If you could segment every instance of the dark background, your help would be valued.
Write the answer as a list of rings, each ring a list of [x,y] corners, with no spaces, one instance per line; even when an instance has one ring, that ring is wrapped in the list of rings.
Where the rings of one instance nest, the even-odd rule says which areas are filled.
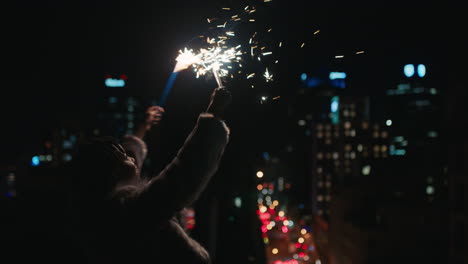
[[[35,151],[50,129],[70,120],[86,123],[95,113],[94,98],[101,93],[103,75],[116,72],[128,74],[132,89],[127,95],[158,100],[173,68],[177,52],[194,37],[207,32],[206,18],[218,15],[221,6],[238,5],[238,1],[87,1],[18,1],[2,4],[2,88],[0,97],[2,132],[0,158],[5,164],[14,163],[24,156]],[[286,52],[276,73],[283,85],[264,91],[250,90],[245,80],[235,80],[229,83],[233,96],[233,101],[226,118],[233,132],[231,142],[220,172],[224,177],[214,179],[214,184],[221,189],[209,189],[207,194],[220,193],[226,188],[236,191],[239,186],[253,183],[243,177],[244,173],[253,169],[251,163],[259,152],[282,149],[290,131],[281,124],[287,121],[287,99],[295,93],[298,86],[300,73],[322,67],[346,68],[350,76],[348,84],[351,93],[358,95],[380,95],[389,86],[398,84],[402,63],[424,63],[431,66],[432,83],[439,84],[463,80],[466,58],[462,4],[454,4],[425,1],[284,1],[274,0],[259,11],[258,17],[268,27],[274,27],[273,41],[286,41]],[[195,79],[192,73],[181,72],[167,103],[165,119],[149,144],[160,152],[154,169],[166,163],[175,153],[192,126],[197,114],[203,110],[215,85],[214,80]],[[263,106],[258,103],[258,95],[263,92],[271,96],[281,95],[282,99],[276,104]],[[22,215],[51,227],[59,224],[31,214]],[[348,55],[345,60],[337,62],[333,57],[340,54]],[[304,41],[308,43],[305,50],[294,49]],[[360,50],[366,51],[364,56],[349,56]],[[253,30],[254,25],[244,24],[243,30]],[[32,244],[42,239],[37,237],[26,241]],[[54,215],[53,210],[34,213]],[[314,30],[320,30],[319,34],[312,38]]]

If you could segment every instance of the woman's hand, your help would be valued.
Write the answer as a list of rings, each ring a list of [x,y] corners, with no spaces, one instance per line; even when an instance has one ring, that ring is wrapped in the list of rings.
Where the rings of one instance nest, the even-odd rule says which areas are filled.
[[[227,108],[231,101],[231,93],[224,87],[219,87],[221,88],[216,88],[213,92],[211,96],[211,100],[206,112],[209,113],[213,114],[216,118],[221,118],[226,108]]]

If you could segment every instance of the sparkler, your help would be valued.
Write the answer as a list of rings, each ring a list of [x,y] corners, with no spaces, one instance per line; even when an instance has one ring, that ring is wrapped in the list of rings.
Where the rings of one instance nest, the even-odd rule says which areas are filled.
[[[219,87],[223,86],[221,77],[228,76],[231,62],[239,62],[241,59],[242,52],[240,51],[241,45],[239,45],[234,48],[227,48],[216,46],[210,47],[206,49],[201,49],[196,53],[191,49],[185,48],[179,51],[179,55],[176,59],[177,62],[172,73],[171,74],[164,90],[160,102],[160,106],[163,106],[179,72],[187,69],[191,67],[193,68],[197,78],[206,75],[210,72],[212,72]],[[225,38],[219,37],[219,41],[207,38],[207,43],[216,45],[224,43]]]

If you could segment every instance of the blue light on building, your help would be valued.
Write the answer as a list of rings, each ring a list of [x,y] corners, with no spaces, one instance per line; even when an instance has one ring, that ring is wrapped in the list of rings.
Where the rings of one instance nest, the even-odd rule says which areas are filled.
[[[410,64],[408,64],[404,66],[404,72],[405,76],[409,78],[410,77],[412,77],[415,73],[415,69],[414,65]]]
[[[105,85],[108,87],[124,87],[125,85],[125,80],[119,79],[118,79],[109,78],[105,79]]]
[[[331,114],[331,119],[333,124],[338,124],[339,122],[339,97],[337,96],[333,96],[335,97],[332,97],[330,106]]]
[[[39,166],[40,164],[40,160],[39,156],[33,156],[31,160],[31,165],[34,166]]]
[[[307,74],[306,73],[302,73],[301,75],[301,79],[302,81],[306,81],[307,79]]]
[[[345,72],[330,72],[329,77],[330,80],[341,79],[346,79],[346,75],[347,76]]]
[[[419,64],[417,68],[417,70],[418,76],[422,78],[423,77],[426,75],[426,66],[423,64]]]

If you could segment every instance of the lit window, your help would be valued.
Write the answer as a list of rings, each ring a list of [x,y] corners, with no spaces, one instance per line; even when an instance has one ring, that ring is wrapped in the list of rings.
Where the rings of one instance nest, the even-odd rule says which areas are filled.
[[[356,132],[354,129],[350,131],[350,135],[351,137],[355,137],[356,136]]]
[[[433,195],[435,192],[435,188],[433,186],[429,185],[426,187],[426,191],[427,195]]]
[[[364,166],[363,166],[362,170],[362,174],[365,175],[369,175],[371,171],[371,167],[370,165],[366,165]]]
[[[368,122],[363,122],[362,125],[362,129],[365,130],[369,128],[369,126]]]
[[[326,185],[327,188],[330,188],[332,184],[331,183],[330,181],[327,181],[325,185]]]
[[[357,146],[357,150],[360,152],[364,151],[363,150],[363,146],[364,145],[360,144]]]
[[[386,152],[388,148],[387,147],[386,145],[382,145],[381,148],[381,152]]]
[[[352,147],[350,144],[346,144],[345,147],[345,151],[351,151]]]
[[[374,138],[378,138],[379,137],[379,133],[380,132],[377,131],[373,132],[373,136]]]
[[[381,134],[382,139],[383,138],[387,138],[388,136],[388,132],[386,131],[382,131]]]
[[[323,133],[322,132],[318,132],[317,134],[317,138],[322,138],[323,137]]]
[[[355,159],[356,158],[356,154],[354,151],[350,153],[350,157],[351,159]]]
[[[319,195],[318,194],[317,199],[319,202],[323,201],[323,196],[322,195]]]
[[[322,158],[323,160],[323,155],[320,151],[318,154],[317,152],[317,159],[321,160]]]
[[[299,126],[305,126],[306,125],[306,121],[304,120],[299,120],[298,123]]]
[[[326,195],[326,201],[331,201],[331,196],[330,195]]]
[[[347,129],[351,128],[351,124],[349,121],[344,123],[344,128]]]
[[[335,159],[335,160],[339,158],[339,156],[337,152],[334,152],[333,155],[333,159]]]

